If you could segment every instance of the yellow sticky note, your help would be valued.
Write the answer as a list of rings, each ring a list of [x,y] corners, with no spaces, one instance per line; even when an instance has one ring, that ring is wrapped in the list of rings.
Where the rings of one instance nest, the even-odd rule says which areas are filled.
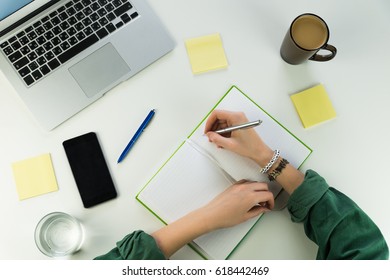
[[[323,85],[321,84],[298,93],[291,95],[290,97],[296,109],[304,127],[307,128],[325,121],[336,117],[336,113],[331,102],[327,93]]]
[[[12,167],[18,195],[20,200],[21,200],[36,196],[50,192],[57,191],[58,187],[52,163],[50,154],[44,154],[39,156],[16,162],[12,164]]]
[[[204,36],[186,40],[185,43],[187,51],[192,68],[193,73],[196,74],[206,72],[212,70],[227,68],[228,64],[222,42],[221,38],[219,34],[212,34],[210,35]]]

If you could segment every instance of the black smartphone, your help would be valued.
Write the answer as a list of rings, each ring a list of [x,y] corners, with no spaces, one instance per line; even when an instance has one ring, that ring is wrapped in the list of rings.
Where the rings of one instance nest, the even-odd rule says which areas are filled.
[[[91,132],[65,141],[64,140],[63,144],[75,181],[83,203],[84,207],[88,208],[116,197],[117,193],[111,176],[100,145],[97,136],[94,132]]]

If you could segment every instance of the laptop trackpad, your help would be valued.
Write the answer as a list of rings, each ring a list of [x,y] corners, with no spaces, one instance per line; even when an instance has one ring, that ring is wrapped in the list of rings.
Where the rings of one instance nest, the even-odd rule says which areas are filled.
[[[89,97],[93,97],[98,93],[112,85],[119,80],[131,70],[127,64],[121,57],[117,51],[111,43],[108,43],[70,68],[68,69],[84,92]]]

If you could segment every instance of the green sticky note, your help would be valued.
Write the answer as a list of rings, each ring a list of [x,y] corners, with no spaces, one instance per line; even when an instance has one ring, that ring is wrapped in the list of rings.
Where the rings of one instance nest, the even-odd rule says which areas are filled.
[[[313,87],[295,94],[291,95],[290,97],[294,105],[304,127],[307,128],[331,119],[336,118],[336,113],[327,93],[323,85],[319,83],[319,85]]]
[[[17,192],[19,197],[19,200],[23,200],[32,197],[44,194],[50,192],[57,191],[58,187],[52,163],[50,154],[44,154],[39,156],[16,162],[12,164],[12,168],[16,185]]]
[[[197,74],[213,70],[227,68],[228,64],[222,42],[220,34],[212,34],[210,35],[204,36],[186,40],[185,43],[187,51],[192,68],[193,73]]]

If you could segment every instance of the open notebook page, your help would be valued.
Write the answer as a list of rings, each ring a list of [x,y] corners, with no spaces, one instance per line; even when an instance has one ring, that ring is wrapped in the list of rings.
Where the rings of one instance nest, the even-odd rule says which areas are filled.
[[[259,166],[252,161],[226,150],[217,148],[214,144],[210,143],[204,133],[204,127],[207,117],[203,121],[176,152],[138,195],[138,200],[142,203],[164,222],[169,223],[181,217],[191,211],[205,204],[229,186],[231,182],[225,174],[227,173],[237,181],[243,179],[258,181],[268,181],[267,177],[259,173]],[[292,165],[299,167],[310,154],[311,150],[235,87],[232,87],[214,109],[220,109],[245,112],[249,120],[256,120],[261,119],[263,123],[255,128],[265,142],[273,149],[280,149],[283,157],[289,160]],[[255,218],[235,227],[210,233],[195,240],[198,250],[208,257],[215,259],[226,259],[245,236],[258,219]],[[274,184],[270,186],[275,196],[280,190],[280,186]]]
[[[189,142],[184,142],[171,159],[165,164],[163,168],[138,195],[138,199],[166,223],[174,221],[188,213],[206,204],[232,184],[216,164],[206,156],[198,151]],[[253,219],[235,227],[224,230],[219,230],[205,235],[193,241],[203,254],[212,259],[225,259],[237,245],[258,219]]]

